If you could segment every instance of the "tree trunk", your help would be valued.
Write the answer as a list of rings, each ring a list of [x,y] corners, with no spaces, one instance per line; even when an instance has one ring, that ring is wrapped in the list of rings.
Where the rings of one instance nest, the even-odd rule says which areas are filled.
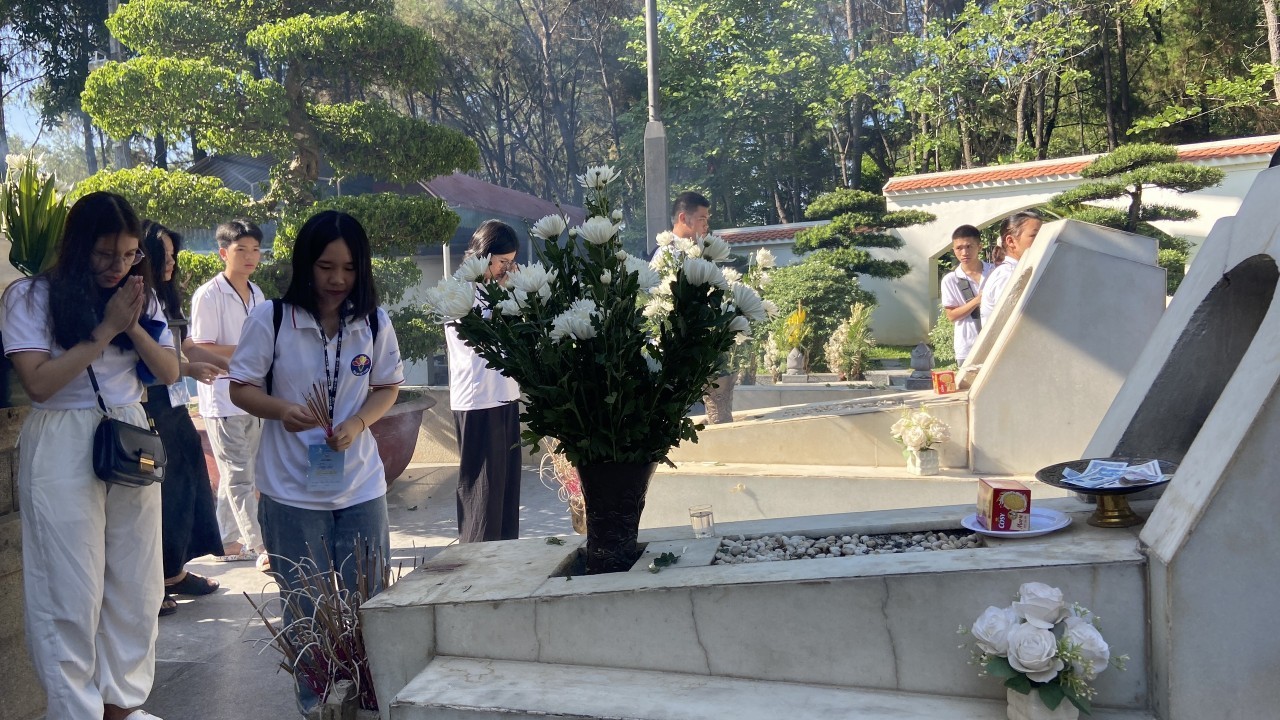
[[[1021,148],[1024,144],[1026,140],[1026,125],[1025,121],[1026,111],[1026,104],[1029,92],[1027,83],[1025,80],[1019,87],[1015,110],[1015,123],[1016,127],[1015,136],[1015,151]]]
[[[1129,77],[1127,63],[1127,45],[1126,32],[1123,17],[1118,15],[1115,25],[1117,44],[1117,73],[1119,102],[1118,135],[1125,135],[1132,121],[1132,115]]]
[[[849,116],[848,167],[847,187],[859,190],[861,182],[861,169],[863,149],[862,125],[865,112],[863,98],[861,93],[852,99]],[[857,35],[862,19],[855,13],[853,0],[846,0],[844,5],[850,64],[855,62],[858,56]]]
[[[0,74],[0,179],[7,178],[8,172],[7,162],[5,160],[10,151],[5,115],[3,84],[3,74]]]
[[[192,151],[192,157],[193,161],[197,161],[207,157],[207,152],[199,144],[197,135],[195,129],[193,128],[189,130],[189,133]]]
[[[315,186],[319,176],[319,148],[307,111],[307,99],[303,88],[301,68],[294,64],[287,69],[284,86],[288,102],[287,119],[294,144],[294,156],[289,161],[284,173],[283,182],[273,182],[269,194],[271,206],[282,202],[308,206],[315,201]]]
[[[1108,39],[1106,31],[1100,31],[1099,44],[1102,56],[1104,95],[1104,105],[1106,121],[1106,129],[1108,152],[1114,151],[1118,146],[1118,137],[1112,78],[1112,66]]]
[[[154,147],[155,149],[154,162],[155,167],[162,169],[168,169],[167,153],[168,151],[166,138],[161,134],[154,137]]]
[[[1262,0],[1265,17],[1269,54],[1271,63],[1276,66],[1278,71],[1273,77],[1273,92],[1278,102],[1280,102],[1280,23],[1277,18],[1276,0]]]
[[[87,113],[82,110],[78,112],[82,126],[82,135],[87,172],[91,175],[95,174],[98,170],[97,157],[94,144],[94,137],[92,121]]]

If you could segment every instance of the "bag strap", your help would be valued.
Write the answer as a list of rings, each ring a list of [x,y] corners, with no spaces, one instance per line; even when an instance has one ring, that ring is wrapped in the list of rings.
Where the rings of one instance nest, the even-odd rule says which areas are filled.
[[[275,348],[283,318],[284,303],[279,299],[273,297],[270,301],[272,305],[273,331],[273,345],[272,360],[264,379],[265,390],[268,395],[271,395],[273,387],[273,379],[275,356]]]
[[[87,367],[87,372],[92,386],[94,390],[97,399],[97,403],[104,415],[109,415],[103,399],[100,393],[100,388],[93,369],[92,364]]]

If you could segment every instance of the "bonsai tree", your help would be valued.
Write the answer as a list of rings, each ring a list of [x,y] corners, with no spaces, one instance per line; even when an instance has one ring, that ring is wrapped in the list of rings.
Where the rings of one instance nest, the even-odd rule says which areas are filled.
[[[827,264],[840,269],[852,278],[860,275],[888,279],[900,278],[910,272],[910,265],[904,260],[883,260],[872,257],[869,248],[900,249],[904,242],[889,230],[931,222],[937,218],[932,214],[918,210],[887,211],[885,197],[861,190],[840,189],[819,195],[806,209],[806,217],[811,220],[831,220],[828,224],[800,231],[795,238],[796,252],[810,252]]]
[[[405,184],[479,165],[477,145],[459,132],[399,113],[385,98],[431,86],[435,77],[436,48],[427,33],[398,21],[390,2],[280,4],[276,3],[194,3],[183,0],[131,0],[106,21],[114,37],[136,54],[123,62],[108,62],[88,75],[81,103],[97,124],[117,139],[139,134],[174,142],[189,136],[196,151],[271,157],[270,182],[263,200],[253,203],[219,185],[191,181],[188,173],[156,170],[107,172],[89,180],[98,189],[112,189],[128,197],[141,211],[177,228],[199,212],[175,218],[163,211],[201,209],[214,217],[190,224],[205,225],[239,215],[279,222],[274,259],[260,270],[268,294],[283,277],[279,262],[287,258],[297,220],[326,207],[340,207],[359,219],[369,230],[379,262],[375,270],[384,299],[394,305],[421,278],[417,266],[407,257],[421,243],[447,243],[459,220],[439,199],[383,194],[360,200],[344,197],[318,204],[320,159],[327,161],[338,176],[360,175]],[[413,322],[426,315],[413,307],[392,314],[407,350],[428,348],[430,338],[412,335],[431,324]],[[189,196],[189,207],[162,200]]]
[[[1216,186],[1226,177],[1222,170],[1178,161],[1178,151],[1175,146],[1155,144],[1135,144],[1121,147],[1096,159],[1080,171],[1088,181],[1051,199],[1049,207],[1060,215],[1154,238],[1160,242],[1159,263],[1168,272],[1168,293],[1173,295],[1182,279],[1189,249],[1187,241],[1164,232],[1149,223],[1162,220],[1183,221],[1197,218],[1199,213],[1189,208],[1154,204],[1144,201],[1144,189],[1159,188],[1181,194]],[[1091,204],[1096,201],[1118,201],[1122,203],[1120,207],[1107,207]]]

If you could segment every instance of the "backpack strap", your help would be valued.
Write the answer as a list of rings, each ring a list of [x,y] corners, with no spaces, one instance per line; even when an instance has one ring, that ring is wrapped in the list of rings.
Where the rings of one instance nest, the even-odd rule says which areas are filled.
[[[275,354],[275,346],[282,322],[284,305],[282,301],[276,297],[270,300],[272,304],[273,330],[273,352],[271,365],[269,367],[264,380],[265,389],[268,395],[272,395]]]

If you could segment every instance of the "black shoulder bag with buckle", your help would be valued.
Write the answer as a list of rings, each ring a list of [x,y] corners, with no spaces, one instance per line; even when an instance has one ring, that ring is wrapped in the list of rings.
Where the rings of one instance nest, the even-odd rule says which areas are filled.
[[[87,371],[99,405],[104,415],[94,434],[92,459],[94,471],[98,478],[109,483],[138,487],[162,481],[167,457],[162,441],[157,433],[108,416],[92,366]]]

